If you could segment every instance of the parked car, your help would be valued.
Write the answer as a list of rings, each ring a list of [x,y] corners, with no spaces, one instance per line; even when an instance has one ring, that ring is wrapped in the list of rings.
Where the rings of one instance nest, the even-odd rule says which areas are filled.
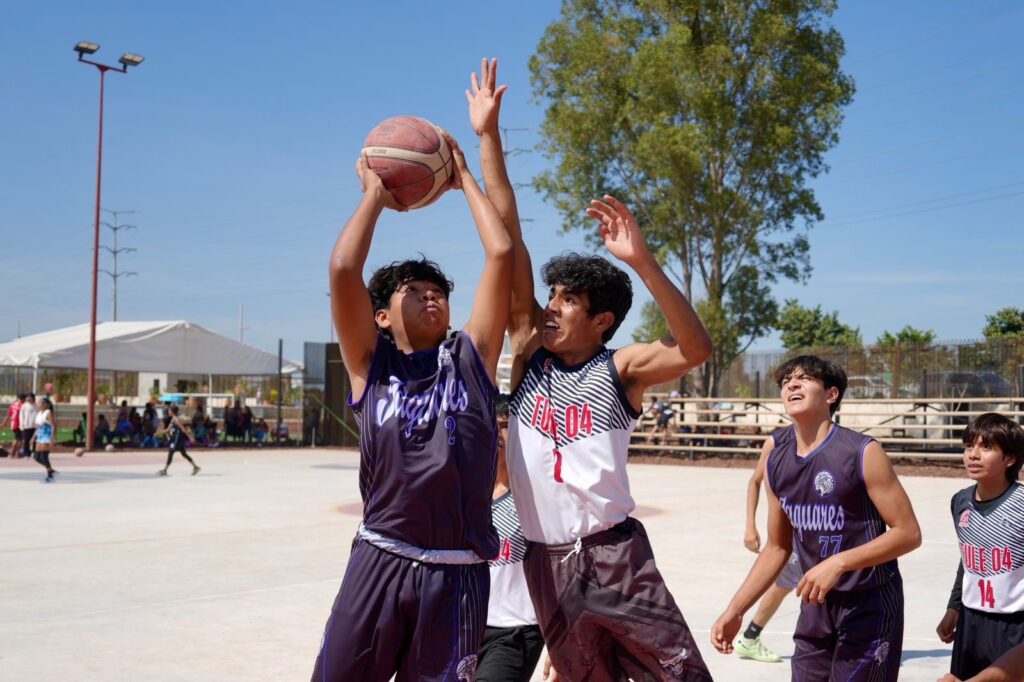
[[[931,373],[926,376],[928,397],[955,398],[984,398],[991,397],[996,398],[1011,397],[1014,392],[1014,385],[995,371],[944,371]]]

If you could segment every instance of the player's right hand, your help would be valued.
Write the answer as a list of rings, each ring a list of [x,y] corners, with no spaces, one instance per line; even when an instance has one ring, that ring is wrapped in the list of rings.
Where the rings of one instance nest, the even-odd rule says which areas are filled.
[[[711,643],[720,653],[729,654],[733,652],[733,643],[737,636],[742,625],[741,614],[731,614],[727,611],[718,618],[711,629]]]
[[[759,553],[761,541],[758,531],[754,528],[748,528],[745,533],[743,542],[745,547],[750,551],[754,553]]]
[[[545,682],[558,682],[560,678],[556,670],[553,665],[549,654],[546,653],[543,669],[543,675],[542,680]]]
[[[952,643],[955,637],[956,627],[959,616],[959,611],[949,607],[938,625],[936,631],[940,640],[945,643]]]
[[[381,178],[369,168],[364,157],[360,156],[356,163],[356,172],[361,184],[361,189],[365,195],[380,201],[382,206],[398,211],[408,211],[407,207],[400,205],[389,191],[385,189]]]
[[[958,678],[951,674],[947,673],[947,674],[940,678],[937,682],[961,682],[960,678]]]

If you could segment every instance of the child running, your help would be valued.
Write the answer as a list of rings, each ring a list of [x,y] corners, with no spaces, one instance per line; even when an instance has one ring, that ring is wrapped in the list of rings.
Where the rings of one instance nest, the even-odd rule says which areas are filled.
[[[364,197],[337,240],[330,261],[331,299],[341,352],[351,384],[350,404],[360,424],[360,491],[365,510],[342,583],[327,623],[312,677],[317,682],[444,680],[473,680],[487,613],[489,582],[487,561],[498,555],[497,535],[491,521],[491,497],[496,461],[495,375],[508,317],[512,246],[501,219],[470,173],[460,149],[449,139],[454,158],[453,188],[462,188],[484,249],[484,267],[467,324],[448,340],[451,283],[437,265],[424,259],[401,261],[378,269],[365,285],[362,272],[382,209],[398,205],[361,158],[356,167]]]
[[[794,424],[773,433],[762,448],[767,454],[768,540],[743,583],[712,628],[711,641],[720,653],[731,653],[744,613],[765,593],[795,551],[804,572],[795,592],[803,601],[794,637],[795,651],[791,662],[793,679],[803,682],[847,681],[854,682],[891,682],[898,678],[903,639],[903,588],[896,558],[921,545],[920,529],[909,500],[880,444],[870,437],[842,427],[831,421],[847,387],[846,373],[838,364],[813,356],[798,356],[781,365],[775,372],[785,411]]]
[[[192,436],[179,418],[179,409],[175,404],[168,407],[169,419],[167,427],[169,435],[169,449],[165,467],[158,471],[157,476],[168,476],[168,469],[172,462],[175,452],[179,452],[193,467],[192,476],[197,474],[202,470],[187,453],[185,448],[187,440],[192,440]]]
[[[975,483],[952,496],[951,511],[961,553],[961,560],[946,612],[937,629],[940,640],[953,643],[951,674],[960,679],[967,679],[978,674],[1015,646],[1024,641],[1024,490],[1017,479],[1024,460],[1024,430],[1015,422],[997,413],[985,413],[975,418],[963,432],[964,462],[967,475]]]

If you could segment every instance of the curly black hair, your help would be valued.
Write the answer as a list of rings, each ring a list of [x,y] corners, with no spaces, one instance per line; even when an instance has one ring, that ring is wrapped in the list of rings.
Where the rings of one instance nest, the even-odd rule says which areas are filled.
[[[588,316],[592,317],[603,312],[612,312],[615,322],[603,333],[602,342],[608,342],[621,324],[632,305],[632,284],[628,275],[603,257],[569,252],[552,258],[542,267],[542,278],[545,285],[553,289],[557,285],[562,285],[567,293],[577,295],[586,293],[589,300]]]
[[[392,294],[408,282],[416,280],[428,281],[437,285],[444,293],[445,297],[449,298],[451,292],[454,288],[454,284],[443,272],[437,264],[427,259],[421,254],[421,258],[393,262],[376,270],[371,277],[367,286],[370,294],[374,312],[388,308]]]
[[[774,379],[780,388],[797,370],[801,370],[806,376],[822,381],[826,390],[833,387],[838,389],[838,398],[830,407],[830,415],[834,415],[838,409],[847,388],[848,382],[846,372],[838,363],[812,355],[801,355],[787,361],[774,370]]]

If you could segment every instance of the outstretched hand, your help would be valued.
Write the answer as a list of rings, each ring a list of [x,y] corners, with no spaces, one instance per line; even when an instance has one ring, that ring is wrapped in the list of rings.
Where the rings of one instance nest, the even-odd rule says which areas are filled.
[[[594,199],[585,213],[601,222],[599,233],[606,247],[613,256],[633,267],[650,256],[644,237],[631,211],[617,199],[607,194],[600,200]]]
[[[479,78],[475,72],[471,76],[471,89],[465,91],[466,97],[469,104],[469,113],[471,125],[477,134],[481,135],[485,132],[496,132],[498,128],[498,122],[501,100],[508,87],[507,85],[497,86],[497,59],[491,59],[483,58],[481,62],[481,72]]]
[[[385,188],[381,179],[376,173],[369,168],[364,157],[360,156],[356,163],[355,169],[361,184],[361,189],[364,194],[379,200],[384,207],[401,212],[407,211],[408,208],[400,204],[389,191]]]

